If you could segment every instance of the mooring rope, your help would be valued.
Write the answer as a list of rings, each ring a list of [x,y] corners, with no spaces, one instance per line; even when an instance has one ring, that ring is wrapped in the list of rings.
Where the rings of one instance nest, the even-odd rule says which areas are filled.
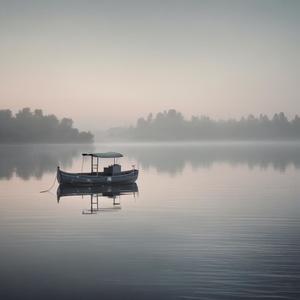
[[[56,182],[56,172],[55,175],[54,180],[52,184],[48,189],[40,191],[40,193],[42,193],[49,192],[54,186]]]

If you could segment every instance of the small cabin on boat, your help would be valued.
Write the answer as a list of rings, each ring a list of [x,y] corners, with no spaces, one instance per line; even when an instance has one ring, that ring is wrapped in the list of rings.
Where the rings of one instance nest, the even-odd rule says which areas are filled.
[[[104,167],[103,171],[103,175],[111,176],[116,174],[121,173],[121,165],[117,164],[116,163],[116,159],[124,156],[120,153],[116,152],[105,152],[103,153],[83,153],[82,156],[87,156],[91,157],[91,173],[99,173],[99,162],[100,158],[105,159],[109,158],[113,158],[114,160],[113,164],[108,166],[109,167]]]

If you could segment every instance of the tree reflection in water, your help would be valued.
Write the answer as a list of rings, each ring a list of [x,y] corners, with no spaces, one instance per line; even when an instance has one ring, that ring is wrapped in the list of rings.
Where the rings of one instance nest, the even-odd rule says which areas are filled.
[[[56,168],[58,165],[67,168],[72,166],[74,158],[81,154],[81,152],[92,149],[93,145],[83,145],[81,144],[77,145],[47,144],[23,144],[19,145],[0,145],[0,179],[10,179],[15,174],[16,176],[26,180],[30,178],[30,177],[41,178],[44,173],[51,173],[56,172]]]
[[[41,178],[44,173],[55,173],[58,165],[65,169],[70,169],[76,159],[81,160],[81,153],[89,151],[104,151],[113,149],[125,154],[131,160],[137,161],[140,166],[145,169],[154,168],[158,171],[163,173],[167,173],[172,175],[181,173],[187,164],[195,168],[210,168],[213,164],[225,162],[233,166],[238,165],[246,165],[250,168],[258,167],[262,169],[266,169],[270,167],[279,172],[283,172],[290,166],[300,169],[300,143],[292,143],[284,142],[280,143],[254,142],[230,142],[218,142],[214,143],[188,143],[152,144],[148,143],[140,144],[116,144],[106,145],[102,144],[88,145],[48,145],[44,144],[30,145],[0,145],[0,179],[9,179],[15,174],[16,176],[26,180],[32,177]]]

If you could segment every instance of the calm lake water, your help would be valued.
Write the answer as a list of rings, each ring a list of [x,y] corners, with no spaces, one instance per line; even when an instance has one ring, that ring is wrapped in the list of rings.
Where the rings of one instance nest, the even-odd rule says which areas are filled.
[[[0,299],[263,299],[300,299],[300,144],[214,143],[216,144],[146,145],[43,145],[0,146]],[[52,185],[58,163],[66,171],[80,171],[82,162],[81,151],[120,151],[127,156],[120,162],[130,169],[133,163],[140,168],[140,176],[136,187],[119,196],[120,191],[108,190],[98,198],[98,210],[95,214],[95,198],[91,213],[91,196],[85,191],[81,191],[83,195],[63,195],[57,200],[57,183],[50,193],[39,193]],[[87,160],[84,164],[85,171],[90,168]]]

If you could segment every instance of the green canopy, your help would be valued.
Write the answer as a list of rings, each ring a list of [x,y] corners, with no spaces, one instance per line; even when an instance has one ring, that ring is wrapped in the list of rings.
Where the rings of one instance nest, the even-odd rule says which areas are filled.
[[[101,158],[117,158],[122,157],[124,156],[120,153],[116,152],[106,152],[102,153],[82,153],[83,156],[89,156]]]

